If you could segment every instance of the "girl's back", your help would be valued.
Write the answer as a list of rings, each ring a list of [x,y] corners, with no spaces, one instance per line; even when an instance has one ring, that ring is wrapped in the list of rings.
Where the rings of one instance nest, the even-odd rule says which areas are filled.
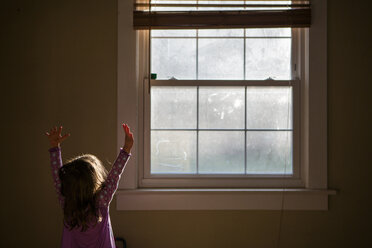
[[[82,232],[81,230],[77,228],[70,230],[68,227],[64,226],[62,238],[62,243],[61,247],[69,247],[73,248],[78,247],[90,248],[103,247],[115,247],[115,241],[112,230],[111,226],[110,219],[108,212],[108,207],[101,207],[100,210],[102,214],[102,218],[100,222],[96,223],[92,223],[90,227],[86,231]]]
[[[62,127],[53,129],[47,134],[52,148],[49,149],[51,161],[52,172],[55,188],[62,208],[64,213],[64,222],[61,248],[76,248],[80,247],[89,248],[110,248],[115,247],[115,241],[112,229],[109,213],[109,206],[112,200],[114,194],[117,189],[120,177],[130,156],[130,151],[133,144],[133,136],[127,125],[123,125],[125,133],[125,143],[107,176],[104,168],[99,160],[94,155],[86,155],[80,156],[70,161],[62,166],[61,149],[59,144],[70,135],[61,136]]]

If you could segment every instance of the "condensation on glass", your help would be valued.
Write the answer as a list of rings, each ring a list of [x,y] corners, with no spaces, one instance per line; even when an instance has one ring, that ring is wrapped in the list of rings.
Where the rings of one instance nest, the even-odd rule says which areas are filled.
[[[157,79],[168,79],[191,80],[195,79],[214,80],[263,80],[267,79],[286,80],[291,79],[291,28],[267,28],[263,29],[229,29],[185,30],[151,30],[151,72],[157,74]]]

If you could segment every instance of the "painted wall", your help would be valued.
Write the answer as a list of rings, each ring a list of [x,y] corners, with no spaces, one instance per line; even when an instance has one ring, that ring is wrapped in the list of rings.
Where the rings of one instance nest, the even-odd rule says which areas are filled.
[[[1,176],[1,230],[0,247],[58,247],[61,237],[62,217],[54,191],[48,163],[47,141],[42,133],[52,125],[62,123],[72,135],[62,149],[65,159],[81,153],[94,153],[105,162],[113,162],[116,154],[116,116],[117,0],[65,1],[9,1],[3,0],[0,9],[1,46],[0,55],[1,111],[2,115]],[[330,210],[326,212],[292,211],[283,213],[280,247],[372,247],[372,242],[369,236],[372,226],[369,179],[372,171],[369,158],[371,133],[369,120],[371,102],[367,85],[372,82],[369,76],[372,41],[370,37],[371,21],[367,7],[347,6],[348,0],[329,0],[328,67],[329,187],[340,190],[339,194],[330,198]],[[275,247],[279,236],[279,211],[168,211],[128,212],[116,211],[114,201],[110,210],[115,235],[126,237],[129,246],[134,248],[151,247],[253,247],[258,248]]]

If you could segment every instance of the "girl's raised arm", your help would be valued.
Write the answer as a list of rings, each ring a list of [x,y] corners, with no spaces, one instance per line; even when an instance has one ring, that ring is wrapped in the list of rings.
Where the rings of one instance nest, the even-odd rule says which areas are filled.
[[[57,127],[52,128],[50,131],[45,133],[48,137],[50,144],[50,150],[49,148],[52,173],[55,189],[58,196],[59,201],[62,207],[63,207],[64,198],[61,194],[61,183],[58,174],[59,169],[62,167],[62,162],[60,144],[62,142],[68,137],[70,136],[70,134],[66,134],[62,136],[61,137],[62,127],[61,125],[58,130]]]
[[[122,124],[125,134],[125,142],[124,147],[120,149],[120,152],[111,169],[104,184],[103,190],[99,193],[99,201],[101,206],[108,206],[112,200],[114,193],[116,192],[121,175],[131,154],[130,152],[134,142],[133,135],[130,131],[128,124]]]

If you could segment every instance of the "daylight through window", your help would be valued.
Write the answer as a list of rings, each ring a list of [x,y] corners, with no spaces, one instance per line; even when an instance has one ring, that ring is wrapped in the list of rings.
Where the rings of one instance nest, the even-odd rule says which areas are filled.
[[[296,82],[293,78],[293,30],[289,28],[271,28],[265,29],[165,30],[152,30],[150,40],[151,73],[156,73],[157,79],[151,81],[151,133],[150,150],[151,162],[149,170],[151,175],[199,176],[208,175],[227,175],[258,176],[293,175],[297,169],[293,162],[294,138],[294,107],[298,92]]]

